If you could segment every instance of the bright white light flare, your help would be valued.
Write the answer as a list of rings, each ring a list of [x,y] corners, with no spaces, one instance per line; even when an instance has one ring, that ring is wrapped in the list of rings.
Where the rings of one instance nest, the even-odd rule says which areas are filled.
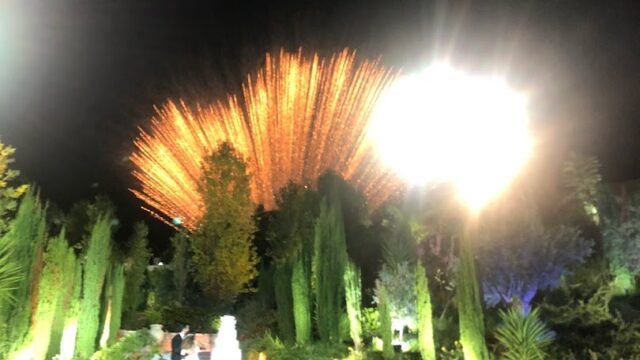
[[[398,175],[417,186],[433,182],[451,182],[455,185],[462,200],[474,210],[478,210],[490,199],[506,187],[530,156],[532,147],[532,140],[529,132],[526,99],[514,91],[501,79],[490,77],[471,76],[454,70],[446,65],[438,64],[429,68],[423,73],[404,76],[395,81],[382,95],[375,109],[368,134],[376,144],[378,153],[384,163],[393,168]]]

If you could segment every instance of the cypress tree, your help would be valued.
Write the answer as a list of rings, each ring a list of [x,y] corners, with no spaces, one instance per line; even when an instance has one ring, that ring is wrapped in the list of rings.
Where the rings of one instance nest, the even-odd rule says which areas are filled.
[[[392,342],[393,334],[391,312],[388,296],[383,286],[378,289],[378,309],[380,316],[380,328],[379,330],[381,338],[383,342],[383,359],[392,359],[394,356],[394,350]]]
[[[274,284],[276,307],[276,313],[280,338],[287,343],[293,342],[295,334],[293,314],[292,293],[291,277],[292,269],[290,264],[287,263],[276,266],[274,273]]]
[[[345,286],[346,308],[349,321],[350,331],[350,335],[355,347],[356,351],[360,350],[362,342],[362,331],[360,315],[361,317],[361,275],[360,270],[355,263],[349,261],[347,267],[344,277]]]
[[[64,229],[59,235],[50,240],[43,258],[44,263],[37,291],[37,301],[34,311],[33,322],[29,334],[30,359],[37,360],[45,360],[52,336],[52,328],[59,301],[64,301],[64,296],[63,287],[65,283],[65,276],[64,271],[68,269],[66,262],[72,260],[69,255],[73,250],[69,248],[65,236]]]
[[[104,319],[102,323],[102,334],[100,338],[100,347],[103,348],[113,343],[116,335],[120,327],[122,314],[122,305],[124,289],[124,270],[122,265],[114,265],[109,272],[105,297],[105,310],[103,315]]]
[[[72,249],[67,252],[63,274],[63,282],[59,290],[60,298],[57,303],[54,318],[52,324],[50,343],[46,358],[50,359],[59,354],[60,354],[60,346],[63,334],[67,312],[72,312],[73,310],[71,303],[74,293],[76,273],[76,267],[79,266],[75,255]]]
[[[466,359],[483,360],[489,359],[489,355],[484,335],[484,325],[483,310],[481,302],[481,295],[475,268],[475,261],[472,252],[469,233],[476,227],[471,227],[466,230],[464,235],[460,242],[460,254],[459,265],[457,273],[456,297],[458,308],[460,331],[460,341],[463,347],[463,351]]]
[[[296,342],[302,344],[310,340],[311,334],[311,293],[310,289],[311,263],[313,248],[314,220],[315,199],[312,193],[295,184],[291,183],[286,187],[280,190],[276,199],[278,211],[273,214],[267,235],[267,240],[269,244],[269,255],[277,265],[287,263],[292,267],[290,280],[292,293],[293,316],[295,328]]]
[[[145,298],[142,287],[146,278],[146,270],[151,257],[151,253],[148,248],[148,226],[143,222],[138,222],[134,224],[132,235],[128,238],[129,249],[127,259],[125,260],[126,288],[127,297],[124,299],[123,306],[125,312],[129,314],[138,310],[144,302]]]
[[[73,279],[72,292],[69,301],[69,305],[65,312],[62,335],[60,342],[60,358],[63,360],[69,360],[73,358],[75,352],[77,331],[80,312],[82,289],[83,266],[80,259],[76,259]]]
[[[430,295],[428,285],[428,281],[425,268],[418,262],[415,272],[415,283],[414,287],[416,294],[417,328],[418,326],[418,342],[422,360],[436,360],[436,353],[433,334],[432,313],[432,308]]]
[[[298,259],[295,263],[293,268],[291,284],[292,288],[293,308],[293,312],[295,325],[296,339],[296,343],[301,345],[306,343],[310,340],[312,327],[311,320],[311,305],[309,277],[302,259]]]
[[[122,265],[114,267],[112,287],[112,309],[108,344],[112,344],[114,343],[121,324],[122,318],[123,301],[124,297],[125,283],[124,269]]]
[[[84,258],[82,281],[82,290],[78,320],[75,353],[77,357],[84,358],[88,358],[95,352],[100,319],[100,301],[106,274],[109,264],[111,248],[111,216],[107,214],[103,214],[98,219],[93,227],[88,244],[87,251]]]
[[[322,341],[329,342],[335,342],[340,341],[340,325],[343,313],[344,295],[344,273],[347,260],[345,232],[340,202],[336,193],[329,194],[329,201],[325,198],[322,202],[319,217],[316,224],[315,235],[315,246],[313,266],[314,270],[314,286],[316,302],[316,317],[318,333]]]
[[[6,241],[13,244],[13,257],[21,265],[20,272],[20,281],[16,283],[10,294],[11,299],[0,300],[0,331],[3,335],[0,345],[0,358],[4,358],[24,345],[28,334],[30,324],[32,305],[31,295],[37,285],[42,264],[42,254],[46,236],[45,208],[41,203],[37,194],[33,189],[29,189],[22,200],[15,218],[9,227],[9,231],[4,235]]]

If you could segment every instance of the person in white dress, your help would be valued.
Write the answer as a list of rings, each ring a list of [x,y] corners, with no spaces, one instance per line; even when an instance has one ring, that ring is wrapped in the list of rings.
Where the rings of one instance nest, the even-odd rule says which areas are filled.
[[[193,334],[189,334],[184,338],[182,345],[182,349],[188,354],[182,359],[187,360],[199,360],[199,356],[200,348],[195,340],[195,336]]]

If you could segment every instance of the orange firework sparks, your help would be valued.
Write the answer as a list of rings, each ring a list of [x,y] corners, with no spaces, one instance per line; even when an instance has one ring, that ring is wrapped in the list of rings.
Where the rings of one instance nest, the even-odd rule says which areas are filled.
[[[381,92],[392,79],[393,75],[376,61],[356,62],[354,52],[345,50],[327,59],[320,58],[317,54],[307,59],[300,51],[296,53],[280,52],[278,56],[266,55],[265,65],[243,83],[241,96],[228,96],[225,100],[188,108],[183,100],[169,101],[157,109],[149,132],[142,130],[134,143],[136,149],[130,158],[135,166],[133,174],[140,184],[140,188],[132,192],[148,205],[150,213],[162,220],[180,218],[185,228],[194,229],[205,211],[198,186],[202,171],[202,160],[224,142],[229,142],[246,160],[251,177],[251,198],[271,210],[275,205],[275,194],[290,181],[311,186],[324,171],[332,169],[364,192],[371,203],[376,204],[386,199],[397,186],[392,176],[379,167],[367,137],[369,119],[375,103]]]

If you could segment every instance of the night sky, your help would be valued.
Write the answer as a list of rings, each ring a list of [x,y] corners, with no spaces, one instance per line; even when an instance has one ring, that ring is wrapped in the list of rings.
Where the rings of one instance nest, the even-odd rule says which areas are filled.
[[[447,59],[453,64],[469,71],[505,73],[513,86],[529,94],[541,163],[556,164],[569,149],[598,155],[607,181],[640,178],[640,53],[640,5],[635,1],[556,1],[314,1],[133,1],[25,1],[0,3],[0,140],[17,148],[17,166],[26,180],[38,184],[44,197],[67,209],[75,201],[104,192],[116,203],[123,224],[140,218],[152,222],[152,242],[157,249],[165,249],[168,230],[139,211],[140,204],[127,190],[134,185],[127,159],[137,126],[146,124],[153,105],[170,96],[189,94],[194,89],[206,89],[211,100],[237,88],[244,75],[259,65],[266,50],[302,48],[327,53],[347,47],[354,48],[363,56],[381,57],[384,64],[406,71],[420,68],[434,59]]]

